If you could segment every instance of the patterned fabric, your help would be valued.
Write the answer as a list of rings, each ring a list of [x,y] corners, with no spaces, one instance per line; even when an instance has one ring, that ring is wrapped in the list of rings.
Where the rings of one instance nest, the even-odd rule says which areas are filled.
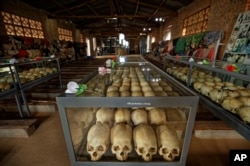
[[[204,37],[204,44],[208,46],[208,45],[212,44],[212,43],[217,41],[218,39],[223,38],[224,33],[223,35],[222,31],[211,31],[207,33]]]
[[[210,45],[217,41],[218,39],[223,38],[223,34],[224,35],[222,31],[210,31],[206,32],[203,32],[196,34],[188,36],[185,36],[178,39],[175,46],[175,53],[179,55],[186,55],[187,52],[190,52],[191,46],[191,45],[195,47],[192,47],[193,50],[196,50],[202,48],[206,48]],[[201,53],[202,52],[198,53],[201,54]],[[212,55],[212,53],[210,54]],[[214,56],[210,56],[212,57]]]
[[[196,47],[197,47],[203,38],[205,34],[205,32],[203,32],[201,33],[189,36],[187,36],[179,38],[177,42],[175,47],[175,51],[176,53],[181,55],[184,54],[185,56],[185,52],[189,49],[191,44],[193,43],[195,46]]]

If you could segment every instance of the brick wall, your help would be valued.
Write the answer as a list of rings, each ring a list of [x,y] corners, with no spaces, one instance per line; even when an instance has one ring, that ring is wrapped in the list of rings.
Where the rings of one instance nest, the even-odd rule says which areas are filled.
[[[181,37],[183,22],[184,18],[185,18],[209,6],[210,6],[210,13],[208,21],[208,29],[206,30],[222,30],[224,33],[224,37],[222,41],[223,44],[226,44],[230,35],[239,13],[244,12],[246,8],[247,0],[195,0],[193,3],[188,6],[183,8],[178,11],[178,17],[174,18],[168,22],[164,25],[164,30],[162,31],[167,32],[170,28],[171,30],[173,40],[175,38]],[[222,45],[219,49],[218,55],[219,59],[222,57],[225,46],[226,45]],[[173,26],[169,27],[169,25]]]
[[[178,11],[178,18],[174,18],[177,19],[176,23],[177,23],[174,27],[174,28],[172,27],[173,32],[173,36],[174,38],[179,37],[181,36],[183,23],[184,18],[185,18],[191,15],[196,13],[201,10],[209,6],[210,6],[211,2],[210,1],[212,0],[195,0],[195,1],[188,6],[187,6],[183,8]]]
[[[230,36],[235,23],[237,18],[239,14],[240,13],[245,11],[247,0],[212,0],[211,8],[210,13],[208,24],[208,30],[223,30],[224,32],[224,37],[222,41],[223,44],[226,44],[220,46],[218,54],[218,58],[220,59],[222,58],[225,47]]]
[[[45,39],[49,40],[49,41],[58,39],[58,30],[57,32],[58,27],[69,29],[73,31],[73,38],[74,40],[77,34],[75,32],[75,28],[73,24],[67,24],[63,22],[61,22],[57,20],[48,19],[47,15],[44,12],[30,6],[17,0],[1,0],[0,4],[1,8],[1,11],[10,12],[8,13],[14,14],[27,18],[33,19],[41,22],[43,26],[44,34]],[[5,28],[2,20],[1,18],[0,25],[0,35],[6,35]],[[2,18],[2,14],[0,17]]]
[[[208,30],[224,30],[224,38],[222,42],[226,44],[238,15],[240,12],[244,12],[246,8],[247,0],[195,0],[193,3],[185,7],[178,11],[178,17],[173,18],[161,27],[157,29],[153,29],[152,34],[156,39],[157,42],[163,40],[163,37],[170,29],[172,34],[172,38],[176,38],[181,36],[183,21],[183,19],[209,6],[210,6],[210,14],[208,22]],[[17,0],[1,0],[0,2],[1,10],[36,20],[41,21],[44,27],[44,34],[45,38],[49,40],[58,39],[58,34],[57,30],[58,26],[69,29],[73,30],[73,39],[78,42],[79,38],[79,32],[76,32],[74,25],[65,24],[59,21],[53,20],[48,19],[45,13],[30,6],[22,3]],[[5,30],[4,25],[1,18],[0,25],[0,35],[5,35]],[[221,46],[218,54],[222,54],[225,46]]]

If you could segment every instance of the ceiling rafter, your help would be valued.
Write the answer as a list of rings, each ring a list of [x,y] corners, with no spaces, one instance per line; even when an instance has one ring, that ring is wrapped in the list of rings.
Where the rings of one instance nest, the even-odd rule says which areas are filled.
[[[115,18],[113,17],[120,18],[146,18],[150,17],[154,18],[159,17],[168,17],[168,15],[154,15],[150,14],[138,15],[128,15],[125,14],[121,15],[97,15],[93,16],[93,15],[75,16],[64,15],[60,15],[54,16],[56,15],[50,15],[49,18],[58,19],[64,19],[62,18],[69,19],[89,19],[93,18],[91,19],[109,18]]]
[[[56,0],[52,0],[53,2],[54,3],[58,6],[63,9],[68,13],[71,15],[75,15],[64,6]]]
[[[99,15],[87,2],[86,6],[97,16]],[[102,18],[102,22],[105,24],[108,24],[103,20]]]
[[[51,15],[56,14],[58,14],[62,12],[74,10],[81,7],[85,6],[87,3],[91,3],[95,1],[96,0],[87,0],[89,1],[85,1],[85,2],[71,7],[62,9],[60,10],[56,10],[55,12],[51,13]]]
[[[164,8],[166,7],[161,7],[146,3],[142,2],[139,2],[139,6],[140,5],[152,8],[156,8],[157,9],[158,8],[163,11],[166,12],[166,15],[171,16],[177,16],[178,12],[177,14],[177,11],[170,9]],[[137,3],[137,0],[127,0],[131,2]]]
[[[114,7],[115,9],[114,1],[112,0],[110,0],[110,15],[114,15]]]
[[[100,30],[104,30],[110,28],[112,28],[112,26],[101,26],[103,27],[98,27],[93,30],[98,30],[99,31]],[[145,26],[138,26],[134,27],[126,28],[127,29],[132,29],[130,30],[136,29],[140,29],[140,30]],[[83,29],[90,29],[90,27],[86,27]],[[157,27],[156,24],[155,26],[151,26],[153,27]]]
[[[137,15],[139,7],[139,0],[137,0],[136,7],[136,9],[134,15]],[[134,25],[136,21],[136,20],[135,18],[132,24]]]
[[[155,16],[163,5],[164,3],[165,5],[166,0],[162,0],[158,7],[156,9],[153,13],[153,16]],[[152,18],[153,17],[149,17],[147,20],[147,24],[146,22],[145,26],[146,28],[148,24],[148,20],[149,22]]]
[[[32,0],[17,0],[28,4],[37,8],[45,12],[49,19],[67,20],[71,20],[72,24],[78,29],[86,30],[96,32],[102,32],[104,31],[117,33],[118,32],[125,31],[128,29],[132,29],[131,32],[135,31],[139,31],[143,32],[143,28],[147,25],[147,27],[155,28],[155,27],[159,28],[161,24],[154,21],[154,18],[160,17],[165,18],[166,22],[172,18],[178,16],[178,10],[183,7],[193,2],[195,0],[127,0],[51,0],[43,0],[44,4],[40,1]]]
[[[120,15],[121,13],[121,9],[118,1],[116,0],[112,0],[114,6],[116,10],[116,14],[114,15]],[[117,18],[117,28],[121,28],[121,19],[119,18]]]

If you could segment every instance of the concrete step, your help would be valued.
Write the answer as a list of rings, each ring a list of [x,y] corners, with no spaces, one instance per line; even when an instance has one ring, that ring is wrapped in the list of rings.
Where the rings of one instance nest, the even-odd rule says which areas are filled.
[[[37,119],[17,119],[13,120],[0,120],[0,138],[26,138],[30,137],[30,136],[36,129]]]
[[[194,131],[193,133],[194,137],[204,139],[244,139],[244,137],[235,130],[233,129],[222,121],[218,120],[219,121],[197,121],[195,122]]]
[[[32,100],[28,102],[28,108],[30,111],[32,115],[32,113],[43,112],[53,112],[58,111],[56,102],[54,97],[54,99],[52,100],[44,100],[42,99]],[[16,104],[17,103],[12,102],[8,102],[1,106],[2,109],[6,112],[18,112],[18,108]],[[27,112],[27,110],[26,105],[22,104],[21,107],[25,115]]]

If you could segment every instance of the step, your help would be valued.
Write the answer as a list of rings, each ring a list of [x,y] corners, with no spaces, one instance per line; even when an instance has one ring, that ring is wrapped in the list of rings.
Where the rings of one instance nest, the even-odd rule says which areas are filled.
[[[52,93],[38,92],[31,92],[30,95],[33,100],[36,100],[38,98],[46,100],[56,100],[54,99],[65,91],[61,91],[60,89],[60,91]]]
[[[41,101],[43,100],[37,101],[32,101],[28,103],[28,107],[31,113],[32,115],[32,113],[41,112],[55,112],[59,109],[57,109],[57,105],[55,99],[54,99],[50,101]],[[10,104],[12,103],[8,103],[3,106],[2,105],[3,109],[7,112],[18,112],[18,109],[16,104],[14,103]],[[25,114],[27,111],[27,109],[25,105],[22,105],[22,109]]]
[[[237,131],[233,129],[222,121],[218,120],[219,121],[196,121],[195,123],[194,130],[194,134],[193,132],[194,137],[204,139],[242,139],[243,137]]]
[[[0,120],[0,138],[27,138],[31,136],[29,135],[32,135],[36,129],[37,119],[16,119],[14,120]]]

